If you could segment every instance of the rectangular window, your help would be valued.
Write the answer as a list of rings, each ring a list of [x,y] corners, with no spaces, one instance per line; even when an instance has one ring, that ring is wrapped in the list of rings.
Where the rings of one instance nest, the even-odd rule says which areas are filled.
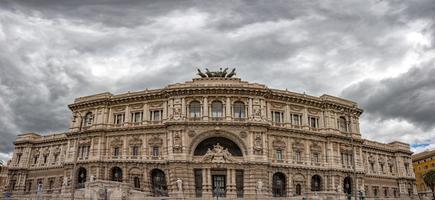
[[[284,114],[282,111],[272,111],[271,113],[272,117],[272,121],[276,123],[281,123],[283,122],[283,118]]]
[[[115,114],[114,117],[114,124],[123,124],[124,122],[124,117],[125,117],[124,113],[118,113],[120,114]]]
[[[38,158],[38,156],[35,156],[33,162],[34,160],[33,164],[37,164]]]
[[[131,119],[132,121],[130,122],[134,123],[137,123],[142,122],[143,116],[143,112],[133,112],[131,115]]]
[[[301,126],[302,119],[302,115],[301,114],[297,114],[293,113],[291,115],[291,121],[292,125],[297,126]]]
[[[390,165],[389,166],[390,173],[393,173],[393,167],[394,166]]]
[[[405,168],[406,175],[410,174],[409,173],[409,165],[410,164],[406,163],[404,164]]]
[[[319,128],[319,121],[318,117],[309,116],[308,118],[309,126],[312,128]]]
[[[243,198],[244,190],[244,180],[243,182],[244,177],[243,170],[236,170],[236,190],[237,198]]]
[[[139,147],[138,146],[134,146],[132,149],[132,155],[134,156],[138,156],[139,154]]]
[[[318,163],[319,161],[319,154],[317,153],[313,153],[313,162],[314,162]]]
[[[54,161],[52,162],[57,163],[58,159],[58,155],[60,154],[55,154],[54,157]]]
[[[43,162],[45,165],[47,161],[47,157],[49,156],[45,155],[43,157]]]
[[[162,119],[162,115],[163,111],[161,110],[153,110],[155,111],[150,111],[150,117],[151,121],[161,121]]]
[[[296,151],[295,154],[295,158],[297,162],[300,162],[301,160],[301,152],[300,151]]]
[[[155,157],[158,157],[159,155],[159,147],[153,147],[152,155]]]
[[[276,159],[280,161],[284,159],[283,158],[282,150],[276,150]]]
[[[196,197],[201,198],[202,196],[202,185],[203,187],[202,169],[194,169],[195,183],[195,193]]]
[[[371,167],[371,172],[374,173],[375,171],[374,167],[374,163],[372,163],[374,162],[370,163]]]
[[[114,147],[113,154],[115,156],[119,156],[120,155],[120,151],[119,147]]]

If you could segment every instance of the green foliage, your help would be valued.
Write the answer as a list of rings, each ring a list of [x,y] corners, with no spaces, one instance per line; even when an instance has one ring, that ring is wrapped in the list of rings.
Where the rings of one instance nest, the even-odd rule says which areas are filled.
[[[423,175],[423,180],[425,183],[432,191],[434,199],[435,199],[435,193],[434,195],[435,185],[435,170],[432,170],[428,172]]]

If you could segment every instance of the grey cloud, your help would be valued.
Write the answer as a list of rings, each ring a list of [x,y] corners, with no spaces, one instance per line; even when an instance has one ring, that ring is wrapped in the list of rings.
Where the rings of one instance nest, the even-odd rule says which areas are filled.
[[[394,78],[388,78],[380,81],[370,80],[366,80],[351,86],[343,91],[343,96],[360,102],[365,111],[372,116],[383,120],[396,118],[406,120],[427,131],[435,127],[435,117],[433,113],[435,113],[435,61],[426,63],[420,67],[415,67],[406,73]]]

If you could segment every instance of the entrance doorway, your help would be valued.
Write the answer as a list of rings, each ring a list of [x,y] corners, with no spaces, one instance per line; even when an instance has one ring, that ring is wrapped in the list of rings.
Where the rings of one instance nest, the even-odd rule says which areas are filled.
[[[212,190],[213,197],[226,197],[226,188],[227,170],[225,169],[212,169],[211,172]]]
[[[212,183],[213,193],[213,197],[225,197],[226,195],[226,176],[224,175],[212,175]]]

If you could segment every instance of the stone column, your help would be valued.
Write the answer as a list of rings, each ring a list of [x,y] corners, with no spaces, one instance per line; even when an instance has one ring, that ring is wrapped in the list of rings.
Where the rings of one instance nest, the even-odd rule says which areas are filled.
[[[124,126],[130,126],[130,121],[131,123],[130,117],[131,113],[130,112],[130,106],[127,105],[125,111],[125,115]]]
[[[254,116],[252,116],[253,112],[252,114],[253,106],[253,101],[252,103],[253,99],[252,98],[248,98],[248,105],[247,114],[247,118],[250,119]]]
[[[287,105],[285,106],[284,119],[285,127],[290,127],[291,125],[290,113],[290,109],[289,105]]]
[[[227,121],[231,120],[231,102],[229,97],[226,98],[225,110],[225,114],[226,120],[229,120]]]
[[[212,191],[211,174],[211,169],[209,168],[205,168],[204,171],[205,176],[203,176],[203,181],[205,178],[205,182],[203,182],[203,198],[205,199],[209,198],[210,200],[212,197]]]
[[[187,117],[186,114],[187,109],[186,105],[185,98],[182,98],[181,101],[181,116],[182,114],[181,118],[184,119]]]
[[[301,111],[303,112],[302,121],[302,126],[304,130],[308,130],[309,129],[308,122],[308,113],[307,108],[305,108]]]
[[[208,109],[208,104],[207,97],[204,97],[203,102],[203,119],[204,121],[208,121],[209,112]]]
[[[168,105],[166,101],[164,102],[163,102],[162,121],[167,120],[168,116],[167,114],[168,112]]]

